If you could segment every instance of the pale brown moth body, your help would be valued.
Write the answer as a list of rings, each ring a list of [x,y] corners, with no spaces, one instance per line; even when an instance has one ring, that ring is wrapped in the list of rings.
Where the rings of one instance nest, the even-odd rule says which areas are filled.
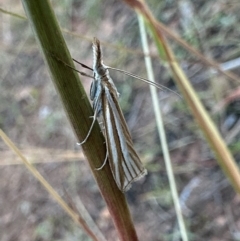
[[[103,117],[104,130],[105,134],[108,159],[112,173],[118,187],[122,192],[126,191],[131,187],[131,183],[141,178],[148,173],[147,171],[143,166],[138,155],[134,149],[132,139],[118,101],[119,94],[109,74],[107,67],[103,64],[100,43],[98,39],[94,38],[93,43],[93,54],[94,58],[93,65],[93,74],[94,79],[91,86],[90,95],[93,102],[94,116],[94,121],[101,112]],[[100,169],[105,165],[105,161],[104,163]]]
[[[138,155],[134,149],[132,139],[118,101],[119,94],[109,74],[108,68],[110,69],[118,71],[152,85],[161,90],[168,90],[179,96],[179,94],[159,84],[125,71],[104,65],[102,59],[102,53],[99,40],[94,37],[93,44],[93,69],[81,63],[74,59],[75,62],[79,63],[83,67],[93,71],[93,77],[76,70],[78,72],[82,75],[93,78],[93,80],[90,91],[90,97],[93,102],[94,115],[92,124],[87,135],[84,140],[77,145],[81,145],[85,143],[90,135],[91,131],[98,116],[102,114],[103,118],[104,130],[107,150],[106,157],[101,167],[96,170],[101,170],[105,165],[108,159],[112,173],[118,187],[122,192],[126,191],[131,187],[131,183],[141,178],[148,173],[147,171],[143,166]]]

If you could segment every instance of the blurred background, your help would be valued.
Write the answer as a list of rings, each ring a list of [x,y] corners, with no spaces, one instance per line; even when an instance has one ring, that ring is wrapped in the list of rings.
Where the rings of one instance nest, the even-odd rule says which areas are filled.
[[[68,201],[66,193],[70,196],[93,230],[102,233],[107,240],[117,240],[116,231],[80,147],[76,145],[77,140],[74,135],[49,75],[41,54],[25,15],[21,2],[16,0],[0,1],[0,127],[14,142],[63,198]],[[183,98],[167,91],[158,91],[172,162],[184,216],[188,232],[189,240],[240,240],[240,200],[219,167],[214,156],[192,117]],[[148,171],[148,175],[134,184],[126,194],[137,232],[140,240],[180,240],[176,218],[156,127],[149,87],[145,84],[115,71],[110,72],[120,94],[120,103],[133,138],[135,147]],[[135,14],[124,2],[112,0],[64,1],[53,0],[51,3],[61,27],[72,57],[92,67],[92,54],[91,41],[94,36],[101,40],[105,64],[146,78],[146,73],[141,46],[138,22]],[[7,146],[0,140],[0,241],[91,240],[64,212]],[[148,0],[149,7],[160,21],[207,57],[221,63],[222,69],[229,69],[239,76],[240,54],[240,6],[239,1],[222,0],[218,1],[191,0]],[[240,158],[240,121],[240,90],[237,82],[232,81],[215,72],[173,41],[169,40],[178,60],[221,133],[238,163]],[[154,44],[150,40],[150,49],[157,82],[173,90],[178,92],[173,80],[164,66],[158,58]],[[82,78],[88,94],[91,82],[90,78]],[[77,65],[77,69],[88,72]]]

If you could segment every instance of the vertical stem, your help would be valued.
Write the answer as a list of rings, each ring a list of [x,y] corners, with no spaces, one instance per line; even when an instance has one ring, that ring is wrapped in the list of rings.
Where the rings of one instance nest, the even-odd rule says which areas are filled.
[[[182,238],[183,241],[188,241],[187,231],[185,226],[180,204],[174,175],[171,161],[168,148],[165,131],[162,119],[160,103],[158,100],[157,91],[155,87],[151,85],[150,86],[150,91],[151,93],[154,110],[157,126],[158,132],[161,142],[164,158],[165,163],[166,167],[172,195],[176,213]],[[148,79],[153,82],[155,82],[150,55],[149,49],[148,47],[147,36],[144,23],[143,18],[140,14],[138,14],[138,18],[141,36],[142,42],[142,46],[144,51],[145,57],[145,62],[147,70],[148,75]]]
[[[53,11],[48,0],[32,1],[34,0],[22,0],[25,11],[32,27],[36,38],[42,51],[45,61],[51,75],[52,80],[61,99],[67,115],[77,137],[80,143],[88,133],[92,120],[88,117],[93,115],[91,106],[88,100],[87,96],[76,72],[69,68],[67,65],[74,67],[72,60]],[[126,241],[138,240],[131,218],[129,210],[124,195],[117,187],[108,164],[100,171],[96,171],[96,167],[101,166],[106,154],[106,150],[103,136],[100,132],[99,124],[95,124],[91,134],[86,143],[82,146],[85,155],[89,163],[92,172],[99,186],[102,195],[105,200],[118,232],[120,240]]]

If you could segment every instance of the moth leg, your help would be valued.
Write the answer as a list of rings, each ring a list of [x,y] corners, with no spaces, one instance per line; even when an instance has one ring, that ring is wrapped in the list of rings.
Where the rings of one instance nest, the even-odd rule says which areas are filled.
[[[105,165],[108,159],[108,151],[106,151],[106,156],[104,161],[102,165],[103,166],[98,167],[100,168],[95,168],[95,170],[99,170],[98,171],[102,169]]]
[[[79,143],[77,143],[77,145],[81,145],[85,143],[90,135],[95,122],[97,118],[98,112],[97,110],[96,110],[93,117],[90,118],[93,118],[93,122],[92,122],[91,126],[87,135],[83,141]]]

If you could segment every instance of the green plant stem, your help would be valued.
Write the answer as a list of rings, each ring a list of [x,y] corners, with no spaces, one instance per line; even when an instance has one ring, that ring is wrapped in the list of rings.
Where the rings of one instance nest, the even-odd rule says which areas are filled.
[[[186,229],[182,213],[179,199],[175,180],[171,161],[169,153],[165,131],[162,118],[160,102],[159,102],[156,88],[154,86],[150,85],[150,90],[152,98],[153,106],[154,111],[157,125],[158,133],[161,142],[164,158],[166,168],[169,181],[174,204],[177,217],[179,225],[179,227],[181,235],[183,241],[188,241],[188,238]],[[152,65],[151,58],[149,55],[149,50],[146,31],[145,28],[143,17],[139,14],[138,15],[138,19],[139,23],[143,49],[145,56],[145,63],[148,75],[148,79],[153,82],[155,82]]]
[[[48,66],[51,77],[65,109],[67,115],[77,137],[80,143],[85,137],[90,127],[92,121],[89,117],[93,115],[91,106],[77,73],[67,66],[74,67],[71,57],[50,4],[48,0],[35,1],[31,0],[22,0],[23,5],[28,19],[31,25],[44,57],[46,65]],[[114,180],[108,162],[99,172],[95,168],[101,166],[106,154],[106,149],[103,136],[100,132],[99,125],[96,123],[88,140],[82,147],[85,155],[89,163],[92,172],[98,184],[102,195],[105,200],[118,232],[120,240],[128,241],[138,240],[131,218],[124,194],[118,189]]]

